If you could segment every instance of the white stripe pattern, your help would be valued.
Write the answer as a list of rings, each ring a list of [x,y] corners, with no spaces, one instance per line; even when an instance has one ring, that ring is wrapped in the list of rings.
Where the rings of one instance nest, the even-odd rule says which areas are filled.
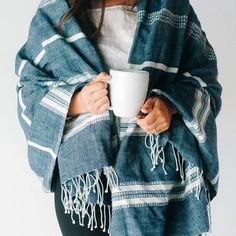
[[[158,204],[167,204],[169,201],[174,200],[182,200],[190,193],[199,186],[199,181],[197,178],[196,180],[191,183],[192,184],[187,185],[184,191],[185,192],[177,193],[173,193],[165,196],[165,195],[161,197],[160,196],[150,197],[142,197],[138,196],[135,198],[124,199],[118,200],[113,200],[112,206],[115,208],[128,207],[136,205]],[[203,179],[201,179],[201,182],[203,182]],[[165,188],[164,185],[163,188]]]
[[[119,128],[119,140],[122,141],[125,136],[146,136],[146,132],[139,126],[137,124],[136,120],[133,118],[126,118],[120,117],[119,120],[119,124],[118,122]]]
[[[202,30],[196,23],[192,22],[190,22],[190,28],[188,32],[188,35],[199,42],[202,46],[203,48],[203,52],[206,57],[208,57],[209,60],[216,60],[216,56],[214,51],[213,49],[208,42],[208,41],[205,35]]]
[[[195,166],[194,166],[190,168],[189,168],[186,173],[186,179],[191,178],[189,177],[199,173],[199,168]]]
[[[68,79],[67,83],[72,85],[73,84],[83,83],[92,81],[97,75],[91,75],[86,72],[85,72],[81,74],[80,74],[70,78],[71,79]]]
[[[61,140],[65,141],[67,140],[81,131],[90,125],[98,122],[104,120],[108,120],[110,119],[108,110],[105,112],[101,114],[93,115],[90,113],[83,113],[79,116],[74,119],[70,120],[67,120],[64,131],[63,139]]]
[[[20,82],[19,80],[17,83],[17,87],[20,88],[24,86],[20,83]]]
[[[27,117],[24,113],[26,109],[26,107],[23,101],[22,96],[22,88],[20,88],[18,93],[19,103],[22,109],[21,115],[22,119],[26,122],[28,126],[31,126],[32,121]],[[20,83],[17,84],[20,86]]]
[[[19,67],[18,72],[18,76],[21,76],[22,74],[22,72],[27,62],[27,60],[22,60],[22,61]]]
[[[182,75],[197,80],[201,88],[195,90],[195,102],[192,109],[193,119],[192,121],[189,121],[183,117],[183,121],[184,121],[186,125],[191,131],[200,143],[204,143],[206,140],[206,134],[204,128],[208,118],[211,111],[210,101],[210,97],[206,89],[207,85],[202,79],[196,76],[191,75],[188,71]],[[161,90],[157,89],[152,89],[151,93],[152,92],[154,92],[157,94],[161,94]]]
[[[142,22],[146,24],[150,25],[156,22],[157,21],[161,21],[161,22],[169,24],[174,27],[178,29],[185,29],[187,24],[188,18],[188,16],[186,15],[177,15],[173,13],[169,10],[165,8],[164,8],[159,11],[148,13],[144,10],[139,11],[137,14],[137,18],[138,22]]]
[[[71,96],[72,94],[66,90],[62,88],[59,87],[51,89],[49,93],[47,94],[52,96],[55,95],[57,97],[63,102],[67,105],[69,105]]]
[[[122,141],[125,136],[146,136],[146,133],[141,127],[137,126],[137,125],[136,123],[136,127],[127,127],[123,128],[122,126],[122,122],[121,125],[119,136],[119,139]]]
[[[219,173],[217,173],[217,175],[213,178],[215,179],[210,180],[210,181],[212,185],[216,185],[219,179]]]
[[[140,64],[133,64],[129,63],[127,64],[127,68],[132,69],[137,69],[141,70],[146,67],[150,67],[161,70],[162,71],[170,73],[176,73],[178,72],[178,68],[174,67],[169,67],[161,63],[157,63],[152,61],[145,61],[144,63]]]
[[[161,183],[157,184],[149,184],[143,185],[145,184],[128,185],[122,186],[122,185],[118,187],[113,188],[112,191],[113,194],[117,194],[121,192],[127,192],[144,191],[169,191],[176,187],[180,187],[184,185],[182,184],[184,183],[178,182],[174,183],[169,183],[165,184]]]
[[[72,93],[60,87],[56,87],[60,85],[57,83],[48,83],[51,87],[48,93],[44,96],[40,102],[40,104],[53,112],[61,116],[66,117],[68,112],[68,109],[72,95]],[[84,83],[92,80],[93,77],[86,73],[81,74],[71,78],[67,81],[67,84],[71,84],[71,85],[80,83]],[[61,85],[63,85],[63,82],[61,82]]]
[[[173,27],[179,29],[184,29],[187,27],[188,21],[188,16],[186,15],[177,15],[165,8],[164,8],[159,11],[148,13],[144,10],[137,12],[137,21],[149,25],[151,25],[157,21],[161,21],[161,22],[169,24]],[[202,46],[204,55],[210,60],[216,60],[216,57],[215,53],[213,49],[208,42],[207,39],[200,26],[193,22],[189,22],[189,24],[188,35],[199,42]]]
[[[114,194],[122,192],[122,193],[127,192],[147,191],[169,191],[173,189],[173,188],[182,187],[186,184],[183,182],[178,182],[166,183],[160,182],[144,183],[140,183],[134,184],[132,181],[132,184],[123,184],[117,187],[113,187],[112,192]],[[198,174],[199,172],[199,168],[197,167],[193,167],[187,171],[186,174],[186,179],[190,179],[191,176],[194,176]]]
[[[78,33],[70,37],[65,39],[67,42],[71,43],[77,41],[77,40],[85,37],[85,34],[81,32]]]
[[[65,104],[59,100],[55,97],[48,95],[47,95],[41,100],[40,105],[41,105],[47,108],[55,113],[64,117],[68,116],[67,115],[68,110]]]
[[[72,36],[67,38],[63,38],[61,35],[57,34],[54,35],[47,39],[42,42],[42,46],[43,48],[40,52],[36,57],[33,64],[38,65],[45,55],[46,53],[46,49],[45,49],[46,47],[54,42],[59,39],[63,39],[70,43],[72,43],[82,38],[86,37],[84,33],[83,32],[79,32]]]
[[[55,0],[42,0],[40,3],[38,8],[43,8],[54,3],[55,2],[57,1]]]
[[[46,51],[44,48],[37,56],[34,61],[34,64],[37,65],[38,65],[46,53]]]
[[[206,90],[198,89],[196,89],[195,94],[195,102],[192,111],[193,115],[193,119],[190,123],[187,119],[183,118],[184,121],[186,125],[197,139],[200,143],[204,143],[206,140],[206,134],[204,129],[211,110],[210,103],[210,97]]]
[[[193,78],[199,82],[200,86],[204,88],[205,87],[207,87],[207,84],[200,78],[196,76],[191,75],[189,72],[187,72],[183,74],[184,76]]]
[[[57,34],[54,35],[48,39],[42,42],[42,44],[43,48],[52,43],[58,39],[61,39],[63,37],[61,35]]]
[[[42,42],[42,44],[43,48],[44,48],[58,39],[62,39],[64,37],[60,36],[62,35],[56,34],[54,35],[48,39]],[[81,38],[85,37],[84,33],[80,32],[70,37],[64,39],[68,42],[71,43],[76,41]]]
[[[29,140],[28,141],[28,145],[37,149],[41,151],[43,151],[49,153],[52,157],[54,159],[58,158],[57,157],[57,156],[52,149],[38,144]]]
[[[71,83],[67,81],[68,82],[60,81],[49,81],[43,82],[43,81],[41,82],[42,86],[47,86],[52,88],[49,89],[54,88],[61,86],[70,84],[71,85],[75,84],[76,83]],[[82,78],[81,81],[86,81],[86,80],[83,76],[83,80]]]
[[[134,182],[121,185],[117,187],[113,187],[111,190],[112,194],[112,200],[114,209],[136,206],[140,206],[149,204],[153,205],[162,204],[166,204],[172,200],[183,200],[187,195],[195,190],[199,193],[199,189],[204,183],[203,177],[199,173],[199,167],[193,167],[186,172],[186,182],[154,182],[150,183],[140,182]],[[170,191],[174,190],[174,192]]]

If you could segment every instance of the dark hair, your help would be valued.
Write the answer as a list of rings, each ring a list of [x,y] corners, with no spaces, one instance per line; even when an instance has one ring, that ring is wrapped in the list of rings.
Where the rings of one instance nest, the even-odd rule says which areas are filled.
[[[103,22],[105,7],[106,0],[68,0],[69,8],[68,12],[65,13],[62,17],[60,21],[56,26],[57,30],[61,31],[60,30],[61,26],[69,19],[74,16],[76,20],[80,25],[82,30],[91,41],[96,42],[99,37],[101,30]],[[92,21],[89,16],[88,10],[93,7],[92,1],[102,1],[102,11],[100,21],[98,27],[96,27],[94,23]],[[136,3],[132,6],[133,8],[136,4]]]

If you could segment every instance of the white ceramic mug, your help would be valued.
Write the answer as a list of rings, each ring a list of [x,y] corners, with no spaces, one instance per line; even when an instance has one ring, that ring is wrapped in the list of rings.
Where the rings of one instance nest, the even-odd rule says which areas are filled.
[[[115,115],[119,117],[132,118],[139,114],[140,110],[146,99],[148,89],[149,81],[149,72],[140,70],[128,69],[123,69],[119,70],[111,69],[110,72],[112,79],[108,81],[110,92],[110,97],[111,107],[108,109],[113,110]]]

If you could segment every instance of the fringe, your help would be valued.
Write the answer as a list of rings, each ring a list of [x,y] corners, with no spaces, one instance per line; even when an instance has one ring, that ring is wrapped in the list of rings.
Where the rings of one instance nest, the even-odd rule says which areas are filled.
[[[166,175],[168,174],[165,168],[165,156],[164,147],[166,146],[161,146],[159,142],[159,134],[147,134],[145,137],[145,145],[149,150],[150,148],[150,157],[152,165],[151,171],[153,171],[158,165],[159,159],[162,164],[162,168],[164,172],[165,176]],[[186,185],[190,185],[190,178],[186,179],[185,175],[185,171],[184,167],[186,162],[181,156],[178,150],[171,144],[176,166],[176,171],[179,171],[180,176],[181,180],[181,183]],[[195,192],[195,196],[199,201],[200,199],[200,195],[202,187],[203,177],[202,179],[203,171],[200,171],[199,167],[194,167],[197,168],[197,174],[196,178],[197,182],[198,182],[196,187],[194,188]],[[190,165],[191,167],[191,163],[187,163]],[[149,142],[148,144],[148,140],[149,138]]]
[[[151,172],[152,171],[158,166],[159,159],[162,164],[162,168],[164,172],[165,176],[166,175],[168,174],[165,169],[165,157],[164,146],[162,147],[160,146],[159,141],[159,135],[151,134],[147,134],[145,137],[145,145],[149,150],[150,148],[150,156],[152,164]],[[180,154],[177,149],[176,151],[174,147],[172,144],[172,148],[175,159],[176,165],[176,171],[179,171],[182,182],[184,181],[184,159],[180,157]],[[148,138],[149,140],[149,145],[148,142]]]
[[[111,218],[111,205],[104,205],[104,193],[107,193],[109,188],[110,189],[118,187],[118,177],[112,166],[102,168],[103,172],[107,179],[105,187],[101,179],[101,172],[98,170],[94,170],[93,174],[88,172],[71,179],[72,185],[68,186],[67,181],[61,184],[61,200],[66,214],[70,214],[72,222],[75,225],[74,214],[78,215],[80,225],[85,226],[84,220],[86,215],[88,218],[88,222],[87,226],[92,232],[93,229],[98,227],[98,220],[96,217],[96,204],[92,203],[88,203],[88,198],[91,191],[96,194],[97,198],[96,203],[98,204],[100,212],[100,227],[103,232],[110,232]],[[178,171],[181,179],[181,183],[188,187],[191,183],[191,178],[196,179],[197,183],[191,192],[195,191],[195,197],[200,201],[200,195],[203,183],[203,171],[200,171],[199,167],[195,167],[188,163],[190,168],[197,168],[197,175],[193,177],[191,176],[186,177],[185,173],[186,169],[184,167],[186,161],[182,157],[177,149],[171,144],[176,166],[176,171]],[[159,135],[155,136],[151,134],[145,136],[145,146],[151,150],[150,158],[151,158],[152,165],[151,172],[159,165],[159,160],[162,164],[162,168],[165,175],[168,174],[165,168],[165,158],[164,145],[162,148],[159,143]],[[210,200],[208,200],[209,224],[211,228]],[[209,193],[206,198],[209,199]],[[107,216],[106,212],[108,212],[108,220]],[[108,221],[108,227],[106,226]],[[148,137],[149,139],[149,145],[148,142]]]
[[[156,167],[158,164],[159,159],[162,164],[162,168],[166,176],[167,174],[167,173],[165,169],[165,158],[164,147],[160,147],[159,142],[159,137],[158,135],[154,136],[153,134],[147,134],[145,137],[145,146],[151,150],[151,158],[152,166],[151,171],[153,171]],[[148,145],[147,139],[149,138],[149,141],[150,145]]]
[[[183,158],[181,158],[179,151],[176,149],[175,148],[172,144],[171,147],[172,145],[172,150],[175,158],[176,170],[177,171],[179,171],[180,175],[180,176],[182,183],[185,181],[184,171],[184,167],[185,161]]]
[[[65,210],[65,214],[71,214],[71,219],[73,224],[75,224],[74,213],[78,216],[80,225],[84,227],[84,221],[86,214],[88,218],[88,222],[87,226],[92,232],[93,229],[98,227],[98,220],[96,217],[96,204],[92,203],[88,203],[89,194],[93,191],[93,193],[97,193],[97,200],[96,202],[99,206],[101,216],[100,221],[101,222],[100,227],[103,232],[110,232],[111,214],[111,205],[104,205],[104,191],[108,193],[108,188],[118,187],[118,178],[112,166],[109,167],[103,167],[103,172],[107,179],[107,182],[105,190],[104,189],[103,183],[100,178],[99,170],[94,170],[95,176],[87,172],[85,175],[79,175],[71,180],[73,184],[71,186],[67,186],[66,182],[61,184],[61,200]],[[106,219],[106,211],[108,211],[108,219]],[[72,194],[73,190],[75,190],[75,194],[73,197]],[[108,220],[108,228],[106,228],[107,224]]]

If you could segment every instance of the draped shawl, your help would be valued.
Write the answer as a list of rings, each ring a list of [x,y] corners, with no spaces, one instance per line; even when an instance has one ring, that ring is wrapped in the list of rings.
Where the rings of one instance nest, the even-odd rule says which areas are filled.
[[[97,227],[97,220],[94,213],[95,203],[99,204],[101,213],[108,207],[109,219],[101,217],[101,229],[109,231],[111,235],[194,235],[209,231],[210,227],[208,205],[217,192],[219,172],[217,150],[216,118],[221,108],[221,86],[218,81],[217,63],[215,54],[189,1],[161,0],[142,0],[137,2],[137,23],[128,62],[127,68],[145,70],[150,73],[148,96],[162,96],[178,108],[178,114],[173,116],[169,129],[161,134],[146,134],[136,123],[134,119],[129,119],[121,125],[121,133],[118,134],[113,112],[109,111],[99,114],[84,113],[73,117],[67,115],[69,106],[73,93],[95,78],[102,71],[109,72],[97,47],[87,37],[74,17],[70,18],[62,27],[60,33],[54,27],[68,10],[68,3],[64,0],[42,0],[32,20],[27,41],[17,53],[16,62],[16,73],[20,78],[16,88],[18,99],[17,109],[19,120],[27,141],[29,165],[41,181],[44,191],[53,192],[53,176],[56,163],[58,163],[62,192],[62,202],[65,208],[65,213],[71,214],[72,223],[76,223],[74,213],[78,215],[80,225],[84,225],[84,216],[89,218],[88,227],[92,230]],[[111,191],[111,201],[106,201],[104,195]],[[100,181],[103,174],[106,178],[106,186]],[[106,220],[110,222],[106,229]]]

